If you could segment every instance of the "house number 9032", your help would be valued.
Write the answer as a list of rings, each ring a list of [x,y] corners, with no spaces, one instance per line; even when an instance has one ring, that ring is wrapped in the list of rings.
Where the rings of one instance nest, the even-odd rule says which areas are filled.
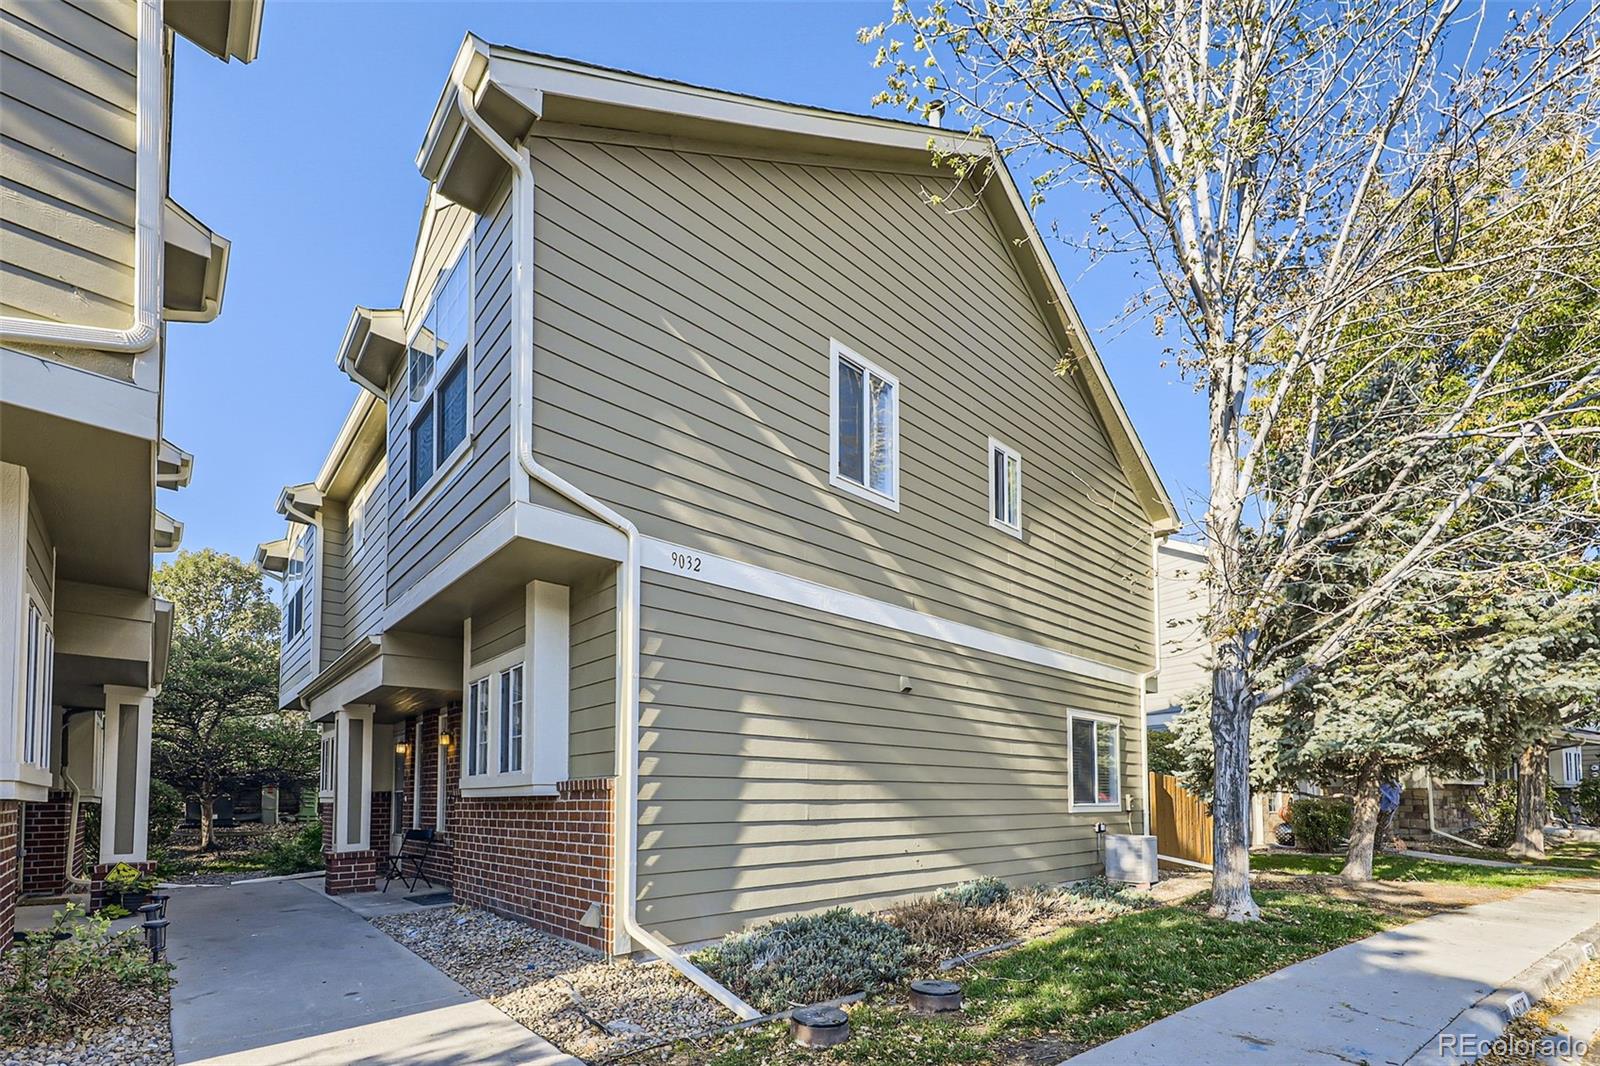
[[[702,570],[703,560],[699,555],[683,551],[672,551],[671,560],[674,567],[682,572],[697,573]]]

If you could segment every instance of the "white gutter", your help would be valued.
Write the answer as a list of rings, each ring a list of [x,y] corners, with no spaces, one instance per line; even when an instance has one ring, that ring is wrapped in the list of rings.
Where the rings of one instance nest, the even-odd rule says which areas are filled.
[[[758,1011],[687,960],[663,940],[641,926],[635,912],[637,877],[637,824],[640,560],[639,531],[629,519],[539,463],[532,450],[533,372],[533,277],[534,179],[527,147],[512,147],[477,114],[464,81],[464,63],[451,72],[457,105],[464,122],[512,167],[514,177],[513,282],[516,304],[512,330],[519,382],[515,403],[517,458],[526,474],[624,534],[627,548],[617,592],[617,661],[616,734],[618,746],[617,839],[614,851],[618,864],[616,914],[622,930],[746,1021],[762,1017]]]
[[[67,324],[14,316],[0,316],[0,344],[53,345],[137,354],[152,348],[160,335],[162,248],[165,100],[162,0],[138,0],[138,27],[136,120],[137,124],[134,283],[134,319],[128,329]]]

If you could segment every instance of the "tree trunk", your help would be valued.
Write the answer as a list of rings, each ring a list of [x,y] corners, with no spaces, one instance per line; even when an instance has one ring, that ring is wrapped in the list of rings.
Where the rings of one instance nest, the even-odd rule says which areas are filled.
[[[1261,915],[1250,891],[1248,839],[1250,780],[1249,734],[1251,716],[1237,641],[1223,641],[1213,672],[1211,729],[1215,754],[1214,794],[1212,808],[1214,828],[1213,873],[1211,915],[1233,921],[1258,921]]]
[[[1347,882],[1367,882],[1373,880],[1373,865],[1380,806],[1381,766],[1376,759],[1362,765],[1356,779],[1350,839],[1346,862],[1340,875]]]
[[[1548,816],[1547,805],[1548,750],[1544,744],[1533,744],[1518,756],[1517,775],[1518,787],[1516,829],[1516,836],[1510,851],[1514,857],[1543,859],[1545,855],[1544,828]]]
[[[199,821],[199,850],[203,851],[211,848],[212,838],[213,806],[214,796],[203,792],[198,795]]]

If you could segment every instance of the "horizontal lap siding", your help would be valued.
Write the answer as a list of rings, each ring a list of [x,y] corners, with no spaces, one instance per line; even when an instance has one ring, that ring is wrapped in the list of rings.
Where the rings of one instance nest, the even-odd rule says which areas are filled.
[[[280,672],[279,689],[281,694],[295,691],[314,676],[313,643],[316,638],[315,590],[324,579],[324,567],[320,565],[323,555],[323,538],[318,536],[315,549],[307,559],[302,586],[310,593],[304,606],[304,627],[291,643],[282,646],[280,653]],[[291,524],[289,534],[291,552],[300,528]],[[280,597],[280,606],[284,606]]]
[[[316,637],[320,645],[320,665],[332,664],[346,648],[345,609],[348,543],[348,516],[344,502],[329,502],[322,508],[319,534],[325,578],[320,594],[322,611]]]
[[[423,259],[414,312],[420,311],[439,271],[450,265],[449,254],[466,226],[473,226],[476,244],[471,455],[431,491],[432,497],[409,515],[409,404],[403,360],[389,391],[389,527],[386,589],[390,603],[437,567],[454,550],[509,505],[511,403],[511,205],[508,197],[494,214],[478,217],[452,205],[439,210]]]
[[[378,489],[367,503],[361,543],[353,546],[353,537],[347,537],[344,583],[342,640],[344,649],[380,630],[384,604],[384,579],[387,533],[382,502],[382,490]],[[365,484],[371,468],[356,481],[358,485]]]
[[[682,579],[646,572],[642,632],[639,908],[645,924],[679,943],[713,937],[767,916],[840,904],[870,906],[988,874],[1026,883],[1090,875],[1098,869],[1094,825],[1106,820],[1116,832],[1142,825],[1137,695],[1131,690]],[[1074,708],[1120,718],[1123,794],[1138,796],[1135,812],[1068,813],[1067,719]],[[900,692],[901,674],[911,679],[912,692]]]
[[[471,660],[475,667],[522,647],[525,641],[526,593],[524,587],[517,587],[506,594],[501,600],[475,613],[472,618],[472,637]]]
[[[612,776],[615,772],[614,734],[616,689],[615,684],[616,640],[615,608],[616,584],[614,571],[580,582],[572,587],[569,601],[571,689],[570,693],[569,778],[573,780]]]
[[[26,571],[46,600],[45,607],[54,616],[55,555],[54,542],[37,504],[37,499],[30,493],[28,497]]]
[[[1204,630],[1207,598],[1203,576],[1206,563],[1162,548],[1158,553],[1157,563],[1160,580],[1158,632],[1161,643],[1157,687],[1151,694],[1150,707],[1161,708],[1175,705],[1196,689],[1209,683],[1209,651]]]
[[[1151,661],[1149,526],[1081,389],[1052,374],[1059,352],[992,222],[978,211],[953,215],[924,206],[915,177],[567,139],[537,139],[535,448],[549,465],[635,518],[646,533],[1135,670]],[[828,338],[835,337],[896,375],[901,383],[901,511],[893,513],[828,486]],[[987,524],[989,435],[1018,447],[1025,459],[1023,542]]]
[[[20,316],[98,326],[125,326],[132,315],[136,152],[136,41],[128,14],[136,6],[4,1],[0,12],[0,148],[0,310]]]

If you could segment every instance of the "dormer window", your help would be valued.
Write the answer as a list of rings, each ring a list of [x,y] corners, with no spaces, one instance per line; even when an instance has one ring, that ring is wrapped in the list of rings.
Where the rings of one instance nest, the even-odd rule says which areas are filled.
[[[470,433],[470,363],[472,338],[471,258],[469,242],[436,286],[409,339],[407,359],[407,397],[410,405],[409,440],[409,485],[412,498],[419,496],[465,447]]]

